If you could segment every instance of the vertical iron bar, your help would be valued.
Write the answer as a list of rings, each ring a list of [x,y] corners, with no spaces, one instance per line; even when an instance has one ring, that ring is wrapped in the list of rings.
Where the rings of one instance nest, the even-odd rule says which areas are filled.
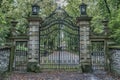
[[[59,54],[59,70],[60,68],[60,36],[61,38],[60,33],[61,25],[59,20],[59,50],[58,48]]]
[[[15,53],[14,55],[15,52],[14,51],[15,47],[12,39],[12,45],[10,57],[10,71],[11,73],[14,61],[14,57]]]
[[[109,71],[108,67],[109,68],[107,61],[107,40],[105,38],[104,44],[104,48],[105,46],[104,51],[105,53],[104,54],[105,60],[104,69]]]
[[[81,62],[80,59],[81,61],[80,56],[81,58],[80,51],[80,37],[81,39],[80,34],[80,28],[81,27],[77,26],[78,30],[78,34],[77,39],[78,39],[78,43],[77,46],[78,44],[77,49],[79,58],[78,61],[79,59],[78,63],[78,67],[80,70],[81,66],[81,64],[80,66]]]
[[[38,36],[39,40],[39,50],[38,54],[39,52],[38,57],[38,61],[40,65],[40,34],[41,36],[40,31],[40,25],[39,27],[39,38]]]
[[[79,54],[79,64],[81,64],[80,61],[80,27],[78,27],[78,36],[79,44],[78,42],[79,46],[78,44]]]

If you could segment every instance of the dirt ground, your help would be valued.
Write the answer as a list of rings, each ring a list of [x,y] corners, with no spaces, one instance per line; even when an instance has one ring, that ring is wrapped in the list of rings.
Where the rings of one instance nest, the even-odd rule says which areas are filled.
[[[5,79],[8,80],[120,80],[120,78],[113,76],[109,75],[111,74],[105,73],[100,74],[102,73],[85,73],[71,72],[61,72],[57,71],[55,72],[54,70],[53,72],[49,72],[35,73],[21,73],[15,72],[11,74],[8,78]]]

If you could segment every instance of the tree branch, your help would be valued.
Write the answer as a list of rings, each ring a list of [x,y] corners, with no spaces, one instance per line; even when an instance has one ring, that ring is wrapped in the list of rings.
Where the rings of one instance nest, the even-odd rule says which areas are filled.
[[[118,0],[117,3],[117,9],[119,9],[120,1]]]
[[[107,2],[107,0],[104,0],[106,8],[107,8],[109,14],[111,15],[111,12]]]
[[[2,1],[4,0],[0,0],[0,6],[1,8]]]

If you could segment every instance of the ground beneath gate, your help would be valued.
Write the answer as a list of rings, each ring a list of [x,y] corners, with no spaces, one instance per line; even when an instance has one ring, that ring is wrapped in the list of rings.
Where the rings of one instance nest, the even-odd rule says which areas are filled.
[[[120,80],[120,78],[118,77],[116,77],[106,73],[86,73],[82,74],[84,73],[72,72],[61,72],[55,71],[57,72],[53,71],[52,72],[48,72],[36,73],[17,73],[15,72],[10,75],[7,79],[8,80]]]

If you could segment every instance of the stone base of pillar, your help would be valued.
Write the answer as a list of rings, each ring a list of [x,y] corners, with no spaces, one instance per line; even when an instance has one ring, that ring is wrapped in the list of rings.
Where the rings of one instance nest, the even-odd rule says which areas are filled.
[[[92,68],[90,63],[83,63],[81,66],[82,71],[83,73],[87,73],[92,72]]]
[[[41,72],[40,66],[38,62],[28,62],[27,67],[27,72],[35,72],[36,73]]]

